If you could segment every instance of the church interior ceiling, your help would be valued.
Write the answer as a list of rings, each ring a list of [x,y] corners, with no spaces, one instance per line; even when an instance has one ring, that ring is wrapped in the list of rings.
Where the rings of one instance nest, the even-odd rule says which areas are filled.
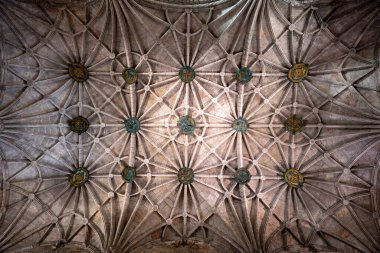
[[[373,0],[349,0],[315,4],[310,1],[280,0],[201,0],[195,1],[117,0],[53,1],[0,0],[0,253],[27,253],[219,252],[234,253],[317,252],[380,253],[380,73],[379,69],[380,43],[380,3]]]

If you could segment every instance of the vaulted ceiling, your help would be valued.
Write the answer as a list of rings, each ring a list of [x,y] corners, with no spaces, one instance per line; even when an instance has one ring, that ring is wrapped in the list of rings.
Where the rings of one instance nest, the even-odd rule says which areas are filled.
[[[75,1],[71,4],[33,3],[27,1],[1,0],[0,9],[0,252],[105,252],[109,253],[142,252],[380,252],[380,84],[379,79],[380,1],[350,0],[311,5],[309,1],[277,0],[204,1],[108,0]]]

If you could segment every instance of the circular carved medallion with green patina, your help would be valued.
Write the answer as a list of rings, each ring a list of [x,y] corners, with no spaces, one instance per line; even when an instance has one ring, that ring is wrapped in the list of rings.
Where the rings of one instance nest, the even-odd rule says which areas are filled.
[[[245,168],[241,168],[237,170],[236,171],[234,174],[234,178],[237,183],[242,184],[246,184],[250,181],[251,177],[251,175],[249,171]]]
[[[138,119],[134,117],[130,117],[132,118],[129,118],[124,121],[125,129],[126,129],[128,133],[135,133],[139,131],[140,127],[140,123]]]
[[[127,68],[123,71],[122,75],[126,83],[127,84],[129,85],[134,83],[136,82],[138,77],[138,73],[136,69],[132,68]]]
[[[87,131],[88,130],[90,125],[88,120],[85,118],[81,116],[78,116],[69,121],[69,127],[71,131],[76,133],[79,135]]]
[[[82,167],[78,167],[80,168],[77,168],[73,171],[71,173],[69,177],[69,181],[71,185],[75,187],[79,187],[83,185],[88,181],[89,175],[88,171],[84,168]]]
[[[249,68],[245,67],[236,70],[236,77],[239,83],[244,84],[248,83],[252,78],[252,72]]]
[[[195,121],[192,117],[188,116],[183,116],[179,118],[177,122],[177,125],[180,129],[180,133],[182,134],[186,134],[188,135],[193,133],[195,129],[196,125]]]
[[[136,175],[136,169],[134,167],[126,166],[125,167],[122,172],[121,175],[124,181],[128,182],[129,183],[130,183],[135,179]]]
[[[191,67],[189,66],[185,66],[180,69],[179,74],[180,79],[185,83],[189,83],[194,80],[195,76],[195,70]]]
[[[294,188],[300,188],[303,186],[304,182],[304,178],[300,171],[292,168],[291,168],[287,170],[284,175],[284,178],[288,185]]]
[[[284,121],[284,126],[286,130],[292,134],[294,134],[298,133],[302,131],[306,124],[304,120],[302,118],[295,115],[292,116],[286,119],[285,123]]]
[[[248,128],[248,124],[247,120],[242,117],[240,117],[236,118],[233,122],[232,127],[235,131],[244,133],[246,132]]]
[[[180,169],[177,174],[178,179],[181,184],[189,184],[193,183],[194,179],[194,173],[192,169],[187,167],[184,167]]]
[[[86,67],[79,63],[71,63],[73,64],[69,64],[69,74],[71,78],[78,82],[82,82],[86,81],[89,77],[89,73]]]
[[[295,64],[288,72],[288,77],[290,81],[294,83],[298,83],[305,79],[307,77],[308,73],[308,68],[305,64],[301,63],[297,64]]]

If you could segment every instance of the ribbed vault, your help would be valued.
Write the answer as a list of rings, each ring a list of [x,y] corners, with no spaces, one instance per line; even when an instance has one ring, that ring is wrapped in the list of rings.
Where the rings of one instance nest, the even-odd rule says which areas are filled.
[[[2,0],[0,7],[0,252],[150,252],[167,247],[177,252],[380,252],[379,186],[380,152],[379,13],[379,1],[335,1],[331,4],[311,5],[309,1],[298,2],[281,0],[214,1],[96,0],[57,6],[10,0]]]

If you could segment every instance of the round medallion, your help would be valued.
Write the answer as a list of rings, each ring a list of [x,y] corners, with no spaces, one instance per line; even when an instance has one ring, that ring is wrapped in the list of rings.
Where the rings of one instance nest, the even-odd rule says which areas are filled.
[[[80,168],[77,168],[70,174],[69,179],[70,184],[75,187],[79,187],[83,185],[88,181],[89,175],[88,171],[84,168],[82,167],[78,167]]]
[[[286,130],[292,134],[295,134],[301,132],[305,126],[306,125],[304,120],[302,118],[295,115],[292,116],[286,119],[285,123],[284,121],[284,126]]]
[[[181,184],[189,184],[193,183],[194,179],[194,173],[192,169],[190,168],[184,167],[179,170],[177,175],[178,179]]]
[[[294,83],[298,83],[305,79],[307,77],[308,73],[308,68],[305,64],[301,63],[297,64],[296,64],[289,70],[288,75],[289,80]]]
[[[79,63],[72,63],[74,64],[69,64],[69,74],[71,78],[78,82],[82,82],[86,81],[89,77],[89,73],[86,67]]]
[[[177,125],[180,129],[180,133],[182,134],[186,134],[188,135],[193,133],[195,129],[196,125],[195,121],[192,117],[188,116],[183,116],[178,119]]]
[[[122,177],[125,182],[126,180],[126,182],[130,183],[135,179],[136,175],[136,169],[134,167],[126,166],[123,170],[121,174]]]
[[[140,123],[138,119],[134,117],[133,117],[126,119],[124,122],[125,127],[128,133],[135,133],[139,131],[140,127]]]
[[[194,80],[195,76],[195,72],[194,69],[189,66],[185,66],[180,69],[179,74],[180,79],[185,83],[189,83]]]
[[[248,128],[248,124],[247,120],[242,117],[240,117],[236,118],[233,122],[232,127],[235,131],[244,133],[246,132]]]
[[[303,186],[304,182],[304,178],[302,174],[298,170],[290,168],[285,172],[284,177],[285,181],[289,184],[288,185],[294,188],[300,188]]]
[[[236,71],[236,77],[239,82],[240,83],[245,84],[249,82],[252,78],[252,72],[249,68],[245,67],[241,68]]]
[[[240,168],[239,170],[238,168],[234,175],[234,178],[237,183],[242,184],[247,184],[250,180],[251,176],[249,171],[245,168]]]
[[[79,135],[87,131],[88,130],[90,125],[88,120],[85,118],[81,116],[78,116],[69,121],[69,127],[71,131],[76,133]]]
[[[122,75],[125,81],[128,85],[132,84],[136,82],[138,77],[138,73],[136,69],[132,68],[128,68],[123,71]]]

